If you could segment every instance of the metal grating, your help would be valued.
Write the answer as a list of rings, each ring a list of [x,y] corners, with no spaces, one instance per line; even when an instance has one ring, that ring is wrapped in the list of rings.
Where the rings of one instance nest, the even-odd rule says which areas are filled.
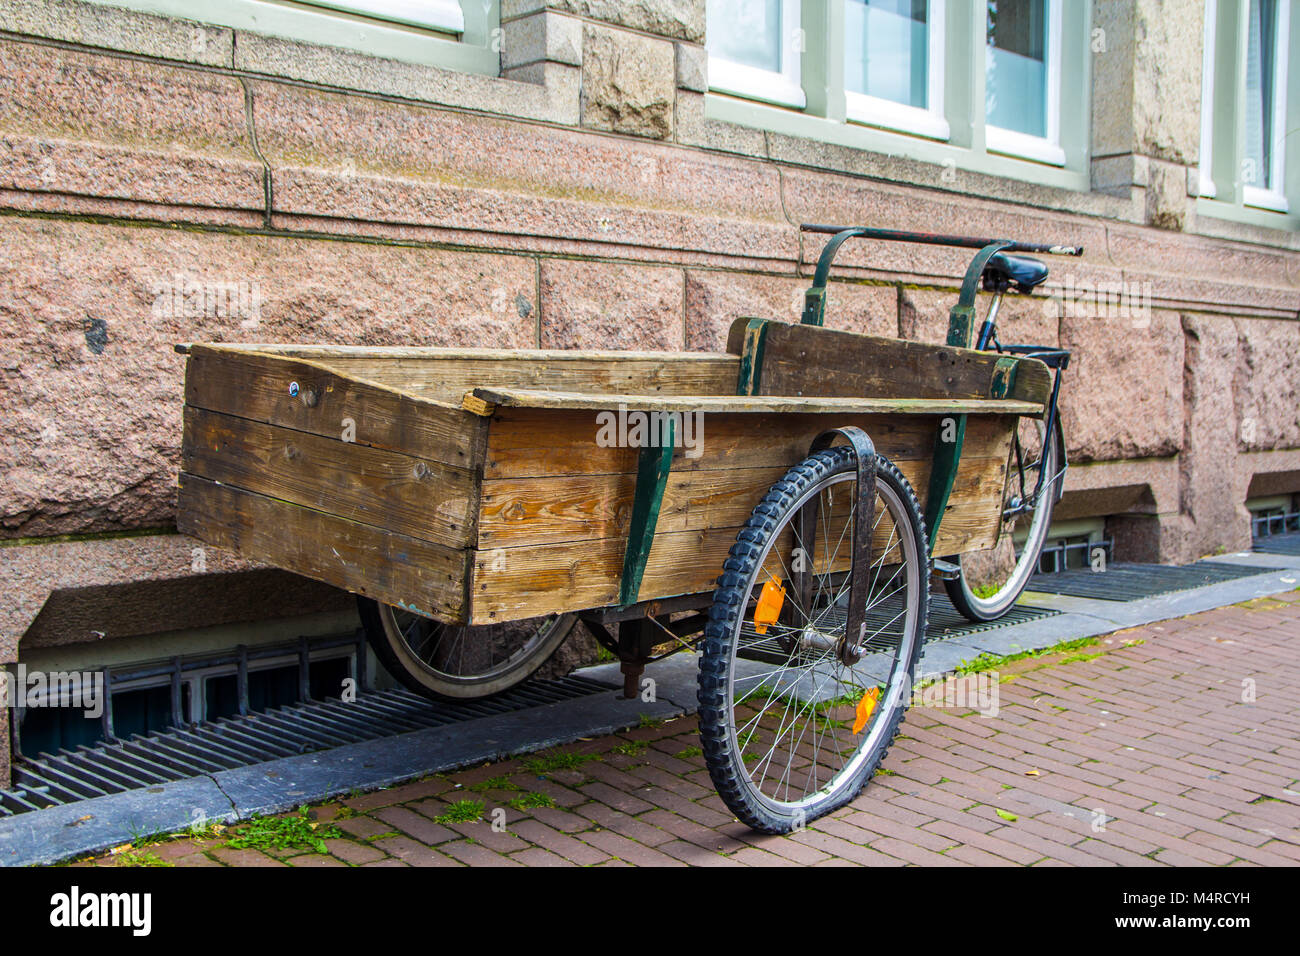
[[[1051,574],[1036,574],[1031,579],[1028,590],[1032,591],[1111,601],[1131,601],[1267,573],[1274,569],[1201,561],[1189,565],[1181,566],[1123,563],[1109,565],[1104,572],[1094,572],[1089,568],[1073,569]]]
[[[1291,532],[1283,534],[1275,534],[1258,537],[1253,541],[1253,550],[1257,552],[1295,556],[1300,556],[1300,533]]]
[[[962,635],[981,632],[1014,625],[1060,614],[1059,610],[1017,604],[999,619],[986,622],[971,622],[956,609],[946,594],[931,594],[924,643],[955,638]],[[741,657],[782,665],[788,658],[788,654],[774,638],[756,642],[745,649]],[[898,645],[881,641],[876,643],[868,642],[868,648],[873,651],[890,650]],[[878,625],[886,624],[886,614],[875,619]],[[832,621],[843,627],[843,614]],[[869,613],[867,626],[871,627],[872,617]]]
[[[993,621],[983,622],[971,622],[955,608],[946,594],[932,594],[925,640],[930,641],[950,639],[968,634],[983,632],[1060,614],[1060,610],[1016,604],[1001,617]]]
[[[13,789],[0,790],[0,818],[97,797],[365,741],[523,710],[609,691],[609,686],[571,675],[560,680],[528,682],[490,699],[452,703],[432,701],[403,689],[365,694],[349,704],[337,699],[295,704],[249,715],[226,718],[168,731],[22,759],[13,768]]]

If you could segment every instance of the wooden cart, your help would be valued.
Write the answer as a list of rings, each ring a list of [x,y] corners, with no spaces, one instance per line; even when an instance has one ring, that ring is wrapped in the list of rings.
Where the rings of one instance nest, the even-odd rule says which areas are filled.
[[[189,345],[178,525],[208,543],[357,593],[372,642],[390,672],[421,691],[466,697],[495,692],[533,673],[579,616],[623,660],[629,697],[654,649],[703,631],[700,698],[703,745],[718,789],[741,819],[760,829],[783,832],[852,798],[882,758],[906,706],[928,608],[930,556],[988,548],[999,538],[1012,434],[1022,416],[1042,416],[1053,383],[1045,365],[1032,359],[834,331],[815,325],[744,319],[733,324],[726,353],[579,352],[268,345]]]

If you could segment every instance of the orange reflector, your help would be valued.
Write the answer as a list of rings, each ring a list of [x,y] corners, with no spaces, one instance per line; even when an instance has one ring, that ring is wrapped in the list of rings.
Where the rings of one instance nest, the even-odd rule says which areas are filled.
[[[855,719],[852,730],[853,735],[859,734],[866,725],[878,702],[880,691],[878,687],[873,687],[866,691],[856,706]]]
[[[770,578],[763,586],[755,609],[753,621],[756,632],[761,635],[766,633],[768,626],[777,622],[784,602],[786,591],[775,578]]]

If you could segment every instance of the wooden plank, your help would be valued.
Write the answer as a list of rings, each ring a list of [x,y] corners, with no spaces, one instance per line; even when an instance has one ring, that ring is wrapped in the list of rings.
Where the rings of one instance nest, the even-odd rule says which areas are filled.
[[[997,353],[852,333],[812,326],[773,321],[766,324],[758,392],[765,395],[854,396],[872,398],[987,398],[992,394],[993,380],[999,357]],[[1052,372],[1040,360],[1021,358],[1010,398],[1037,404],[1039,415],[1051,394]],[[729,336],[729,350],[743,348],[746,326],[738,319]]]
[[[593,476],[583,479],[534,479],[529,482],[502,482],[485,491],[485,498],[509,487],[517,489],[532,484],[527,505],[520,496],[506,504],[499,498],[493,518],[485,513],[481,527],[490,531],[499,547],[483,547],[474,557],[471,617],[476,624],[511,620],[564,610],[575,610],[617,604],[625,549],[626,501],[598,500],[547,507],[541,504],[544,488],[598,488],[601,483],[622,482],[626,476]],[[759,468],[742,472],[710,472],[689,476],[676,475],[674,510],[662,518],[647,561],[638,597],[644,601],[711,589],[740,527],[771,483]],[[1007,462],[1004,457],[963,460],[937,543],[944,553],[990,547],[997,537]],[[689,499],[691,479],[702,484],[726,477],[729,491],[710,501],[707,519],[681,507]],[[904,472],[915,487],[924,488],[931,466],[929,460],[909,462]],[[586,515],[602,516],[589,527],[607,534],[587,541],[577,537]],[[516,534],[501,534],[497,529],[510,522],[528,528]],[[878,552],[886,548],[888,533],[882,529],[872,543]],[[526,511],[522,519],[504,517],[516,505]],[[848,569],[847,550],[835,568]],[[850,504],[846,495],[843,505],[845,515]]]
[[[466,612],[465,590],[469,552],[377,529],[370,526],[263,495],[184,473],[180,475],[178,529],[211,545],[235,551],[245,558],[269,564],[388,603],[403,606],[450,623],[463,623]]]
[[[687,395],[728,393],[733,390],[739,362],[734,356],[701,356],[683,353],[658,359],[618,358],[620,353],[610,353],[611,357],[600,360],[565,361],[519,358],[513,361],[493,360],[424,360],[326,359],[328,365],[357,377],[449,403],[459,403],[462,395],[476,386],[549,390],[595,391],[614,394]]]
[[[483,482],[478,545],[483,548],[533,546],[589,539],[625,536],[634,495],[635,473],[624,474],[513,478]],[[741,525],[763,493],[789,470],[787,464],[774,467],[703,472],[670,472],[657,526],[659,532],[706,529],[710,527],[733,527]]]
[[[1027,415],[1041,413],[1041,406],[1027,401],[983,398],[916,398],[800,397],[780,394],[753,396],[656,396],[477,387],[466,398],[474,403],[471,409],[475,411],[487,405],[531,408],[599,411],[651,412],[685,414],[695,413],[771,414],[804,413],[945,415],[967,413]]]
[[[186,372],[186,403],[190,406],[272,424],[333,439],[341,438],[351,422],[356,443],[390,450],[475,471],[481,464],[486,422],[457,407],[403,393],[391,387],[357,380],[319,363],[233,346],[193,345]],[[290,395],[291,383],[297,383],[298,395]]]
[[[478,546],[485,549],[535,546],[625,536],[634,492],[635,476],[630,474],[519,478],[484,481]],[[722,527],[739,528],[768,489],[787,472],[787,465],[772,467],[670,474],[657,526],[660,533]],[[964,458],[950,501],[949,512],[959,503],[963,510],[972,509],[971,523],[991,534],[1000,499],[995,500],[1005,481],[1006,458]],[[900,467],[924,504],[931,466],[927,460],[901,461]]]
[[[182,468],[185,472],[390,531],[462,549],[468,547],[476,515],[476,481],[469,470],[399,453],[195,408],[185,408]]]
[[[703,416],[703,431],[693,436],[694,448],[684,444],[674,450],[672,469],[674,473],[727,469],[790,466],[805,458],[812,440],[828,428],[853,424],[866,430],[880,452],[896,462],[932,457],[936,430],[943,417],[914,415],[811,414],[752,415],[719,413]],[[585,411],[502,407],[491,417],[484,479],[592,474],[632,474],[636,470],[637,448],[596,444],[600,428],[595,416]],[[976,457],[997,456],[986,450],[1005,441],[1014,418],[998,415],[971,415],[968,421],[967,450]]]
[[[490,362],[506,364],[545,362],[570,363],[594,362],[615,365],[634,359],[660,363],[680,361],[705,363],[723,361],[735,363],[737,359],[727,353],[655,350],[540,349],[468,348],[421,346],[390,346],[266,343],[240,344],[231,348],[304,359],[355,359],[433,361],[457,360]],[[225,347],[191,343],[177,346],[178,349]]]
[[[471,597],[471,619],[475,624],[514,620],[560,611],[601,607],[617,604],[626,543],[624,538],[609,538],[575,545],[571,543],[542,548],[530,547],[479,551],[474,557]],[[715,529],[704,531],[657,534],[639,590],[643,600],[711,589],[735,536],[735,529]]]
[[[564,350],[444,349],[435,348],[257,345],[242,348],[267,354],[316,362],[347,375],[457,405],[468,390],[480,386],[676,395],[727,394],[733,391],[740,359],[725,353],[659,352]]]

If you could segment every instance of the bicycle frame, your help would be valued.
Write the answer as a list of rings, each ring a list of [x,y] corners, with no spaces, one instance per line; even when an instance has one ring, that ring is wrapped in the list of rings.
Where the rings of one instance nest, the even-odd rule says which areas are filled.
[[[998,291],[994,296],[981,328],[976,347],[978,351],[989,351],[989,344],[993,343],[993,350],[1043,360],[1053,369],[1053,385],[1045,416],[1044,439],[1044,451],[1054,428],[1058,428],[1058,413],[1057,406],[1062,372],[1068,367],[1070,352],[1066,350],[1024,345],[1003,345],[998,341],[996,333],[996,317],[1004,294]],[[1040,466],[1032,495],[1024,499],[1017,508],[1005,510],[1003,514],[1004,520],[1012,518],[1036,507],[1046,481],[1054,481],[1067,470],[1069,464],[1065,459],[1065,449],[1063,439],[1061,445],[1061,469],[1048,479],[1045,470]],[[1024,464],[1020,457],[1020,446],[1017,438],[1015,451],[1022,490],[1024,485]],[[1057,495],[1058,502],[1062,493],[1059,489]]]
[[[1069,351],[1031,346],[1002,346],[996,340],[996,319],[1003,293],[996,292],[976,341],[972,343],[976,314],[975,301],[985,269],[993,255],[1000,252],[1023,252],[1041,254],[1080,256],[1085,252],[1081,246],[1026,243],[1011,240],[901,231],[875,228],[806,224],[800,227],[802,232],[832,235],[819,256],[812,285],[805,294],[801,324],[824,325],[827,285],[831,265],[841,245],[850,238],[856,238],[973,248],[979,249],[966,270],[958,300],[949,313],[948,345],[988,351],[991,342],[996,351],[1043,359],[1054,370],[1053,385],[1045,416],[1044,453],[1054,429],[1060,429],[1057,406],[1061,373],[1068,365]],[[930,495],[926,518],[933,542],[937,537],[936,530],[954,478],[962,442],[960,436],[952,447],[936,448],[936,468],[932,471]],[[1028,509],[1027,501],[1039,501],[1047,476],[1041,466],[1031,499],[1022,500],[1017,510],[1003,517],[1011,517]],[[1061,442],[1062,469],[1049,480],[1054,482],[1067,466]],[[1017,460],[1023,485],[1024,463]],[[964,437],[964,415],[959,434]]]

